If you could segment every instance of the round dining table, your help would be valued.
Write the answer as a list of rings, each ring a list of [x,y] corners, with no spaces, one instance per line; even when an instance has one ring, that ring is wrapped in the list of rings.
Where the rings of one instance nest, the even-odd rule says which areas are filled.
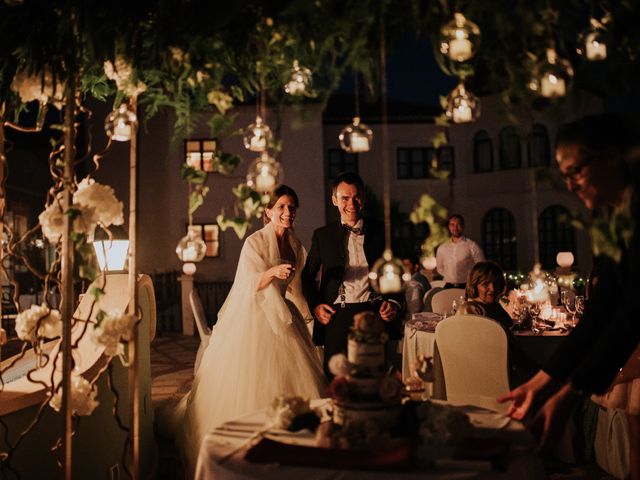
[[[535,454],[536,445],[532,437],[522,424],[496,412],[471,406],[455,407],[467,414],[471,422],[473,436],[482,443],[501,442],[507,446],[503,460],[498,468],[493,462],[475,457],[471,460],[444,455],[429,462],[428,469],[423,466],[399,470],[384,470],[373,467],[374,459],[367,468],[356,468],[336,467],[332,458],[336,452],[315,447],[315,435],[306,429],[296,432],[268,429],[269,419],[266,411],[258,411],[225,423],[206,434],[201,444],[197,460],[195,479],[200,480],[280,479],[333,480],[395,479],[406,480],[509,479],[545,479],[542,463]],[[262,461],[255,463],[255,455],[249,454],[265,438],[270,446],[279,445],[278,453],[262,455]],[[315,466],[308,466],[295,455],[295,447],[287,454],[287,446],[309,447],[302,450],[315,452]],[[331,403],[329,399],[319,399],[312,402],[312,407],[325,408]],[[318,456],[326,459],[326,465],[318,466]]]

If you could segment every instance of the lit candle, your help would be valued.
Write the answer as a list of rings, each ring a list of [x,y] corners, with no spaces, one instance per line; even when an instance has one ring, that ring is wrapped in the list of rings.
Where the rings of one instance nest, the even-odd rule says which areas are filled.
[[[251,137],[250,144],[250,150],[253,151],[258,151],[256,152],[264,151],[266,147],[266,138],[262,135],[259,133],[257,131],[255,135]]]
[[[115,126],[113,131],[112,138],[117,141],[126,141],[130,140],[131,136],[131,126],[123,121],[118,121]]]
[[[470,41],[466,38],[464,38],[465,33],[461,30],[456,30],[455,34],[456,38],[452,39],[449,43],[449,50],[448,54],[450,59],[461,62],[469,59],[472,55],[472,45]]]
[[[565,80],[553,74],[547,74],[542,78],[541,85],[541,92],[542,96],[549,98],[554,97],[564,96],[566,92],[566,85]]]
[[[267,172],[263,172],[256,177],[256,190],[259,192],[268,192],[272,191],[275,186],[276,182],[274,176]]]
[[[350,146],[352,152],[364,152],[369,151],[369,141],[367,137],[358,132],[352,132],[350,135]]]
[[[399,292],[401,289],[401,281],[400,276],[392,272],[388,272],[379,278],[379,289],[382,294]]]
[[[430,257],[425,257],[422,262],[422,266],[427,270],[435,270],[437,265],[436,258],[432,256],[428,256]]]
[[[190,245],[183,249],[182,254],[182,260],[185,262],[191,262],[196,260],[197,258],[197,253],[196,249],[194,245]]]
[[[472,118],[472,112],[468,105],[463,102],[458,106],[453,109],[453,123],[466,123],[471,122]]]
[[[607,48],[606,44],[598,42],[594,37],[596,36],[596,33],[592,33],[587,36],[586,42],[586,56],[588,60],[596,61],[605,59],[607,56]]]

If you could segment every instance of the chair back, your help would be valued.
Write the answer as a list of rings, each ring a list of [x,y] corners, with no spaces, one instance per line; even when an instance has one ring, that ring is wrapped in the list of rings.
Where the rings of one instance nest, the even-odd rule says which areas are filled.
[[[428,312],[432,312],[432,301],[433,297],[435,294],[444,289],[441,287],[433,287],[428,290],[427,290],[423,296],[423,307],[422,311]]]
[[[464,294],[464,289],[458,288],[447,288],[435,293],[431,301],[432,311],[436,313],[443,314],[451,310],[452,302],[457,299]]]
[[[211,330],[208,325],[201,300],[195,287],[189,294],[189,299],[197,329],[201,340],[194,365],[194,372],[198,369],[202,355],[208,345],[211,334]]]
[[[438,323],[435,332],[436,343],[444,372],[447,401],[457,405],[470,404],[505,412],[506,405],[497,403],[495,398],[509,391],[507,359],[507,336],[502,327],[495,321],[489,318],[475,315],[460,314],[445,319]]]
[[[446,282],[443,280],[434,280],[430,282],[430,286],[433,288],[438,287],[443,288]]]

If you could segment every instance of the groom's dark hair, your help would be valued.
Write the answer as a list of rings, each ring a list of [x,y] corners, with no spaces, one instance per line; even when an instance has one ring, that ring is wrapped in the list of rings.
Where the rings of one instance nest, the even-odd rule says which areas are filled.
[[[337,175],[334,179],[332,185],[332,195],[335,196],[337,191],[337,188],[340,183],[345,183],[351,185],[355,185],[357,189],[361,196],[365,196],[365,188],[364,183],[362,179],[357,173],[351,172],[342,172]]]

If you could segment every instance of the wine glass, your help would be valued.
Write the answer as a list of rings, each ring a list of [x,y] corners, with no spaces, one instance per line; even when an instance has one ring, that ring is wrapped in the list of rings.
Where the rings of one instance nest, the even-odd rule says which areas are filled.
[[[528,304],[528,311],[531,318],[531,326],[532,332],[536,335],[541,334],[544,330],[544,322],[539,320],[539,315],[541,311],[540,305],[536,303]]]
[[[561,293],[561,302],[565,309],[567,313],[567,322],[572,328],[575,322],[576,306],[576,296],[571,292],[567,290],[563,290]]]
[[[577,295],[575,298],[575,310],[576,320],[579,320],[582,316],[584,312],[585,304],[585,299],[583,295]]]

